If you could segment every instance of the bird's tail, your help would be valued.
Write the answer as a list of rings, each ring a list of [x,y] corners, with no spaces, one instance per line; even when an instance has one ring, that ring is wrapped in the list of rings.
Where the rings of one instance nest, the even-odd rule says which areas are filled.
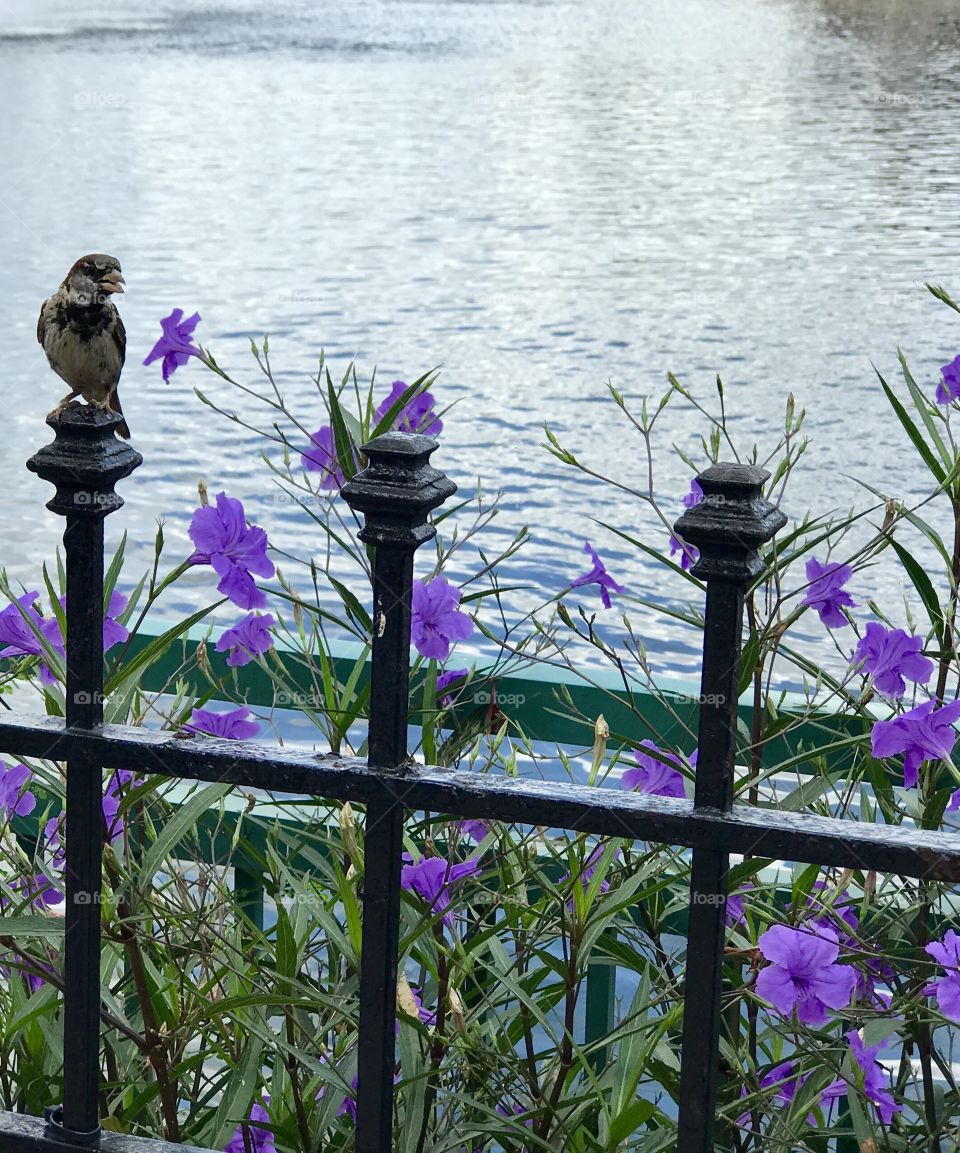
[[[111,410],[122,416],[122,410],[118,394],[115,389],[110,398],[110,406]],[[130,439],[130,431],[125,419],[116,429],[117,434],[124,439]]]

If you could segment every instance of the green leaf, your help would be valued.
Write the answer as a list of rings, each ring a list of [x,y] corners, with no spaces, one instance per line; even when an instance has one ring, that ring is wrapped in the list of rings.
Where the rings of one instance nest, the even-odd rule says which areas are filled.
[[[120,543],[104,577],[104,614],[106,615],[110,599],[123,565],[127,535],[124,530]]]
[[[936,411],[918,387],[909,369],[902,349],[898,349],[898,356],[903,376],[916,408],[931,440],[936,447],[940,457],[948,472],[952,471],[956,464],[953,453],[949,451],[939,434],[932,413]]]
[[[26,915],[0,916],[0,934],[13,937],[32,937],[55,938],[63,935],[65,922],[63,917],[55,917]]]
[[[611,1123],[607,1148],[611,1153],[624,1141],[632,1135],[653,1116],[656,1111],[656,1105],[653,1101],[637,1098],[616,1116]]]
[[[890,544],[897,554],[922,600],[939,643],[942,645],[944,622],[938,596],[926,571],[904,547],[891,536]]]
[[[947,474],[930,449],[916,425],[910,417],[902,403],[897,398],[880,373],[875,369],[881,384],[888,399],[902,425],[922,458],[940,486],[944,483]]]
[[[177,808],[171,817],[165,822],[156,839],[144,855],[139,870],[143,878],[150,879],[159,871],[163,862],[189,830],[196,828],[202,815],[230,791],[233,786],[228,783],[214,783],[208,785],[188,801]]]
[[[300,954],[288,914],[282,904],[278,902],[277,907],[276,942],[276,960],[277,970],[280,975],[293,978],[298,976],[300,968]]]
[[[224,600],[220,600],[216,604],[197,611],[178,623],[150,642],[135,656],[123,664],[109,679],[105,687],[105,692],[109,694],[114,691],[124,682],[129,680],[164,655],[168,648],[181,636],[215,610]]]
[[[390,430],[399,414],[409,403],[423,392],[427,391],[436,379],[437,371],[436,368],[424,374],[406,388],[398,398],[388,409],[372,431],[370,436],[374,437]]]
[[[751,630],[747,642],[744,647],[741,656],[740,679],[738,693],[738,698],[743,695],[753,680],[760,652],[760,636],[755,630]]]
[[[338,465],[343,474],[345,481],[349,481],[357,472],[357,457],[354,444],[347,429],[342,409],[328,373],[327,381],[328,387],[328,401]]]

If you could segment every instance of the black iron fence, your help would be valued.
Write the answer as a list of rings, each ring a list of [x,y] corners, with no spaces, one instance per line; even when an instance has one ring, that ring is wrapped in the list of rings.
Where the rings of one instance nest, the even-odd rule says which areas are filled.
[[[428,463],[436,442],[419,435],[389,433],[364,446],[368,467],[345,486],[341,496],[366,519],[360,538],[374,548],[372,682],[367,760],[300,754],[197,735],[185,741],[170,733],[103,724],[103,518],[123,504],[113,487],[143,462],[139,454],[113,435],[120,417],[75,405],[55,424],[56,440],[32,457],[27,466],[57,488],[47,507],[66,518],[66,718],[8,714],[0,723],[0,747],[5,753],[66,761],[66,903],[64,949],[64,1100],[44,1120],[0,1112],[0,1152],[99,1144],[110,1153],[157,1153],[166,1143],[101,1133],[98,1112],[100,1060],[100,899],[103,836],[102,775],[104,766],[366,804],[356,1138],[357,1153],[388,1153],[392,1143],[402,832],[405,813],[414,809],[689,847],[692,855],[677,1153],[711,1153],[716,1103],[726,883],[730,853],[884,871],[920,878],[960,881],[960,836],[732,806],[744,592],[764,569],[758,552],[786,521],[761,495],[765,472],[745,465],[717,464],[698,477],[705,499],[682,516],[676,530],[701,552],[695,572],[707,587],[697,769],[694,801],[479,774],[413,763],[407,753],[410,622],[414,552],[435,534],[429,514],[455,492],[455,485]]]

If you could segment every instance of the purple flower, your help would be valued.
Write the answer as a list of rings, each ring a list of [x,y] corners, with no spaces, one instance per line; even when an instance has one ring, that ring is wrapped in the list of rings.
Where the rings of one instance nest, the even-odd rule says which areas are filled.
[[[325,425],[311,435],[311,447],[300,455],[303,468],[311,472],[319,472],[323,475],[320,486],[324,490],[338,490],[343,486],[345,479],[337,452],[334,433],[330,425]],[[358,463],[357,453],[353,453],[354,465]]]
[[[422,656],[445,661],[449,655],[451,642],[458,640],[465,640],[472,634],[474,625],[469,615],[459,610],[461,591],[441,576],[437,576],[428,582],[417,580],[413,583],[411,632],[413,643]]]
[[[117,644],[125,642],[129,636],[129,631],[116,618],[123,614],[127,606],[129,597],[114,590],[111,594],[103,625],[103,647],[105,652]]]
[[[268,538],[263,528],[247,524],[242,503],[220,491],[216,498],[216,507],[210,505],[202,506],[194,512],[188,532],[197,550],[187,561],[191,564],[210,564],[219,577],[218,591],[245,610],[266,607],[266,595],[254,585],[253,574],[268,578],[274,574],[274,565],[267,557]]]
[[[889,720],[875,722],[871,735],[871,745],[873,756],[879,759],[904,753],[904,786],[910,788],[916,785],[919,766],[925,761],[950,758],[957,736],[953,724],[960,716],[960,698],[937,710],[934,698],[917,707]]]
[[[358,1077],[355,1075],[351,1081],[350,1086],[354,1094],[347,1093],[344,1098],[339,1107],[336,1116],[339,1118],[347,1114],[355,1124],[357,1117],[357,1108],[355,1095],[358,1087]]]
[[[396,431],[415,432],[430,436],[440,435],[443,428],[443,423],[433,410],[434,398],[430,391],[420,393],[405,405],[396,416],[393,427]],[[378,424],[386,415],[393,404],[397,402],[409,386],[401,380],[395,380],[392,384],[390,394],[380,403],[375,413],[375,420]]]
[[[699,550],[692,545],[686,543],[674,533],[671,532],[669,543],[671,557],[681,552],[681,566],[684,571],[688,571],[699,558]],[[690,483],[690,490],[682,499],[683,506],[687,509],[693,508],[702,501],[703,497],[702,489],[695,477]]]
[[[267,1098],[262,1102],[254,1102],[251,1108],[248,1122],[239,1124],[225,1149],[225,1153],[245,1153],[249,1148],[249,1153],[276,1153],[275,1139],[272,1132],[254,1123],[259,1122],[271,1122],[265,1106]]]
[[[63,870],[65,863],[65,850],[63,842],[63,813],[58,816],[49,818],[44,827],[44,839],[46,851],[50,853],[53,867],[58,870]]]
[[[517,1102],[509,1102],[509,1110],[504,1104],[498,1104],[495,1111],[502,1116],[509,1119],[517,1118],[528,1112],[527,1108]],[[529,1128],[533,1128],[534,1119],[532,1115],[523,1120],[524,1127]]]
[[[878,1113],[883,1123],[889,1125],[895,1112],[900,1112],[902,1107],[896,1103],[887,1086],[887,1077],[883,1068],[877,1060],[877,1053],[885,1046],[886,1040],[872,1046],[865,1046],[857,1030],[851,1030],[846,1036],[855,1060],[863,1074],[863,1091],[865,1096],[876,1105]]]
[[[222,738],[240,740],[251,738],[257,735],[260,730],[259,723],[249,718],[250,710],[245,707],[239,707],[225,713],[219,713],[200,708],[193,710],[190,723],[183,727]]]
[[[128,639],[130,633],[116,618],[122,615],[128,604],[128,597],[114,590],[111,594],[102,629],[103,646],[104,652]],[[45,638],[52,648],[65,658],[65,638],[59,619],[55,615],[42,621],[41,630]],[[66,611],[66,596],[59,597],[61,607]]]
[[[416,986],[410,985],[409,988],[419,1016],[421,1021],[425,1024],[432,1027],[436,1025],[436,1013],[432,1012],[424,1007],[420,990]]]
[[[679,769],[664,763],[664,759],[678,766],[680,762],[676,756],[659,748],[653,741],[646,739],[641,742],[640,748],[634,750],[634,755],[639,767],[627,769],[621,776],[621,787],[650,795],[672,797],[683,799],[685,795],[684,779]],[[642,751],[645,747],[659,754],[660,759]]]
[[[922,639],[918,636],[911,636],[901,629],[886,629],[877,622],[870,622],[854,653],[851,664],[862,664],[862,672],[873,677],[876,690],[889,697],[902,697],[906,690],[905,679],[921,684],[928,681],[933,671],[933,661],[921,655]]]
[[[33,793],[24,788],[32,775],[30,769],[22,763],[8,766],[0,760],[0,810],[9,817],[14,815],[25,816],[32,812],[36,806],[36,799]]]
[[[776,1066],[761,1078],[759,1085],[760,1090],[767,1090],[777,1086],[773,1099],[777,1106],[786,1109],[790,1106],[798,1090],[804,1086],[811,1073],[796,1075],[796,1061],[786,1061]],[[823,1090],[813,1104],[818,1108],[825,1099],[831,1099],[846,1092],[846,1084],[841,1080],[836,1080]],[[737,1124],[742,1127],[749,1127],[751,1121],[749,1113],[744,1113],[738,1119]],[[811,1112],[807,1117],[808,1123],[812,1125],[816,1123],[815,1115]],[[741,1088],[741,1098],[749,1095],[744,1084]]]
[[[19,900],[24,901],[30,906],[43,909],[62,902],[63,894],[58,888],[56,882],[45,873],[41,872],[33,876],[21,876],[10,882],[10,889],[16,893]],[[0,906],[6,905],[6,901],[0,900]]]
[[[462,863],[452,864],[442,857],[423,857],[414,864],[410,854],[404,852],[403,857],[406,862],[401,869],[401,883],[403,888],[420,896],[426,903],[432,915],[440,915],[444,924],[452,927],[453,921],[449,891],[450,887],[467,877],[476,875],[480,870],[480,861],[475,858]]]
[[[464,819],[458,823],[459,831],[478,842],[483,840],[489,831],[489,822],[482,819]]]
[[[17,598],[17,602],[10,604],[0,612],[0,644],[5,646],[0,652],[0,658],[10,658],[18,656],[45,656],[42,643],[24,617],[24,613],[49,642],[46,626],[50,624],[33,606],[40,596],[37,592],[28,592]],[[48,686],[56,683],[56,679],[44,659],[40,661],[40,681]],[[63,656],[62,640],[59,645],[52,646]]]
[[[584,861],[577,876],[582,888],[586,890],[600,865],[602,857],[606,847],[603,843],[598,843]],[[610,887],[609,883],[604,878],[599,887],[599,893],[606,893]],[[572,874],[568,871],[559,879],[561,885],[570,880]],[[621,850],[617,848],[611,860],[611,864],[620,858]],[[567,901],[568,907],[573,908],[573,901]]]
[[[960,354],[954,360],[941,368],[942,381],[938,384],[936,392],[936,400],[938,404],[946,405],[960,398]]]
[[[245,666],[256,656],[263,654],[273,646],[273,639],[269,631],[276,624],[271,614],[261,615],[251,612],[237,624],[225,631],[216,643],[216,652],[230,651],[225,663],[229,666]]]
[[[107,839],[115,848],[122,839],[125,825],[120,814],[122,787],[134,787],[143,782],[134,779],[134,773],[127,770],[117,770],[110,778],[107,784],[102,801],[102,807],[107,835]]]
[[[611,608],[610,591],[622,594],[625,590],[624,586],[617,583],[607,572],[600,558],[589,542],[584,542],[584,551],[588,553],[593,563],[593,567],[586,573],[571,582],[570,589],[595,583],[599,585],[602,604],[605,609]]]
[[[446,670],[438,675],[436,681],[436,693],[444,708],[450,707],[453,702],[453,693],[444,693],[452,684],[464,680],[468,675],[469,669]]]
[[[355,1095],[358,1085],[358,1078],[355,1074],[350,1083],[350,1088],[353,1092],[347,1092],[336,1113],[337,1118],[348,1114],[355,1124],[357,1116],[356,1101]],[[317,1101],[323,1100],[326,1092],[326,1085],[321,1085],[314,1096]],[[324,1064],[329,1064],[326,1054],[321,1054],[320,1061]],[[394,1084],[398,1081],[395,1073]]]
[[[689,571],[692,567],[699,559],[700,554],[698,549],[694,546],[686,543],[679,538],[675,533],[671,533],[669,542],[671,558],[678,553],[682,553],[680,563],[683,571]]]
[[[824,880],[818,879],[814,884],[804,904],[814,915],[807,915],[807,923],[821,927],[825,927],[837,932],[839,940],[846,944],[853,943],[859,927],[859,920],[855,908],[855,903],[846,889],[839,893],[827,894],[824,900],[824,894],[830,887]]]
[[[50,967],[13,949],[12,955],[19,963],[14,970],[22,977],[26,984],[29,993],[33,994],[46,985],[47,981],[42,977],[25,969],[24,962],[43,971],[52,976],[53,972]],[[10,968],[5,965],[0,967],[0,973],[4,978],[9,979],[11,974]]]
[[[800,1023],[813,1026],[823,1025],[827,1019],[826,1009],[840,1009],[849,1004],[856,984],[856,974],[851,966],[835,964],[839,951],[836,934],[828,928],[818,927],[816,933],[775,924],[762,935],[758,942],[760,952],[771,964],[758,973],[755,992],[785,1016],[790,1016],[795,1008]]]
[[[728,895],[726,900],[724,917],[726,926],[731,927],[745,923],[745,899],[748,893],[757,887],[751,882],[743,882],[734,893]]]
[[[855,607],[855,601],[842,587],[853,575],[851,566],[832,564],[822,565],[812,556],[807,562],[805,568],[807,578],[810,584],[801,602],[803,606],[814,608],[818,613],[823,624],[829,628],[845,627],[849,622],[840,610],[844,607]]]
[[[161,320],[162,335],[142,363],[148,365],[162,357],[162,374],[164,382],[169,382],[170,377],[177,367],[186,364],[190,356],[202,357],[200,350],[193,345],[193,332],[201,318],[199,313],[194,314],[184,322],[182,309],[176,308],[169,315]]]
[[[943,966],[946,971],[945,976],[929,983],[923,990],[925,996],[936,995],[938,1005],[944,1016],[960,1022],[960,937],[951,928],[945,934],[941,942],[932,942],[926,945],[925,951]]]

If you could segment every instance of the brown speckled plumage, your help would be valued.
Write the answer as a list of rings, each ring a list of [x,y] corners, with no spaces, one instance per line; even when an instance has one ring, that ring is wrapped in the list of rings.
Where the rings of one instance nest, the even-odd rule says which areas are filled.
[[[38,320],[37,337],[53,370],[67,383],[71,390],[53,412],[57,414],[78,395],[92,405],[122,413],[117,387],[125,356],[126,337],[122,320],[111,298],[114,293],[123,292],[123,280],[119,262],[113,257],[101,254],[90,254],[77,260],[54,294],[43,303]],[[116,430],[121,437],[129,438],[129,429],[125,421]]]

